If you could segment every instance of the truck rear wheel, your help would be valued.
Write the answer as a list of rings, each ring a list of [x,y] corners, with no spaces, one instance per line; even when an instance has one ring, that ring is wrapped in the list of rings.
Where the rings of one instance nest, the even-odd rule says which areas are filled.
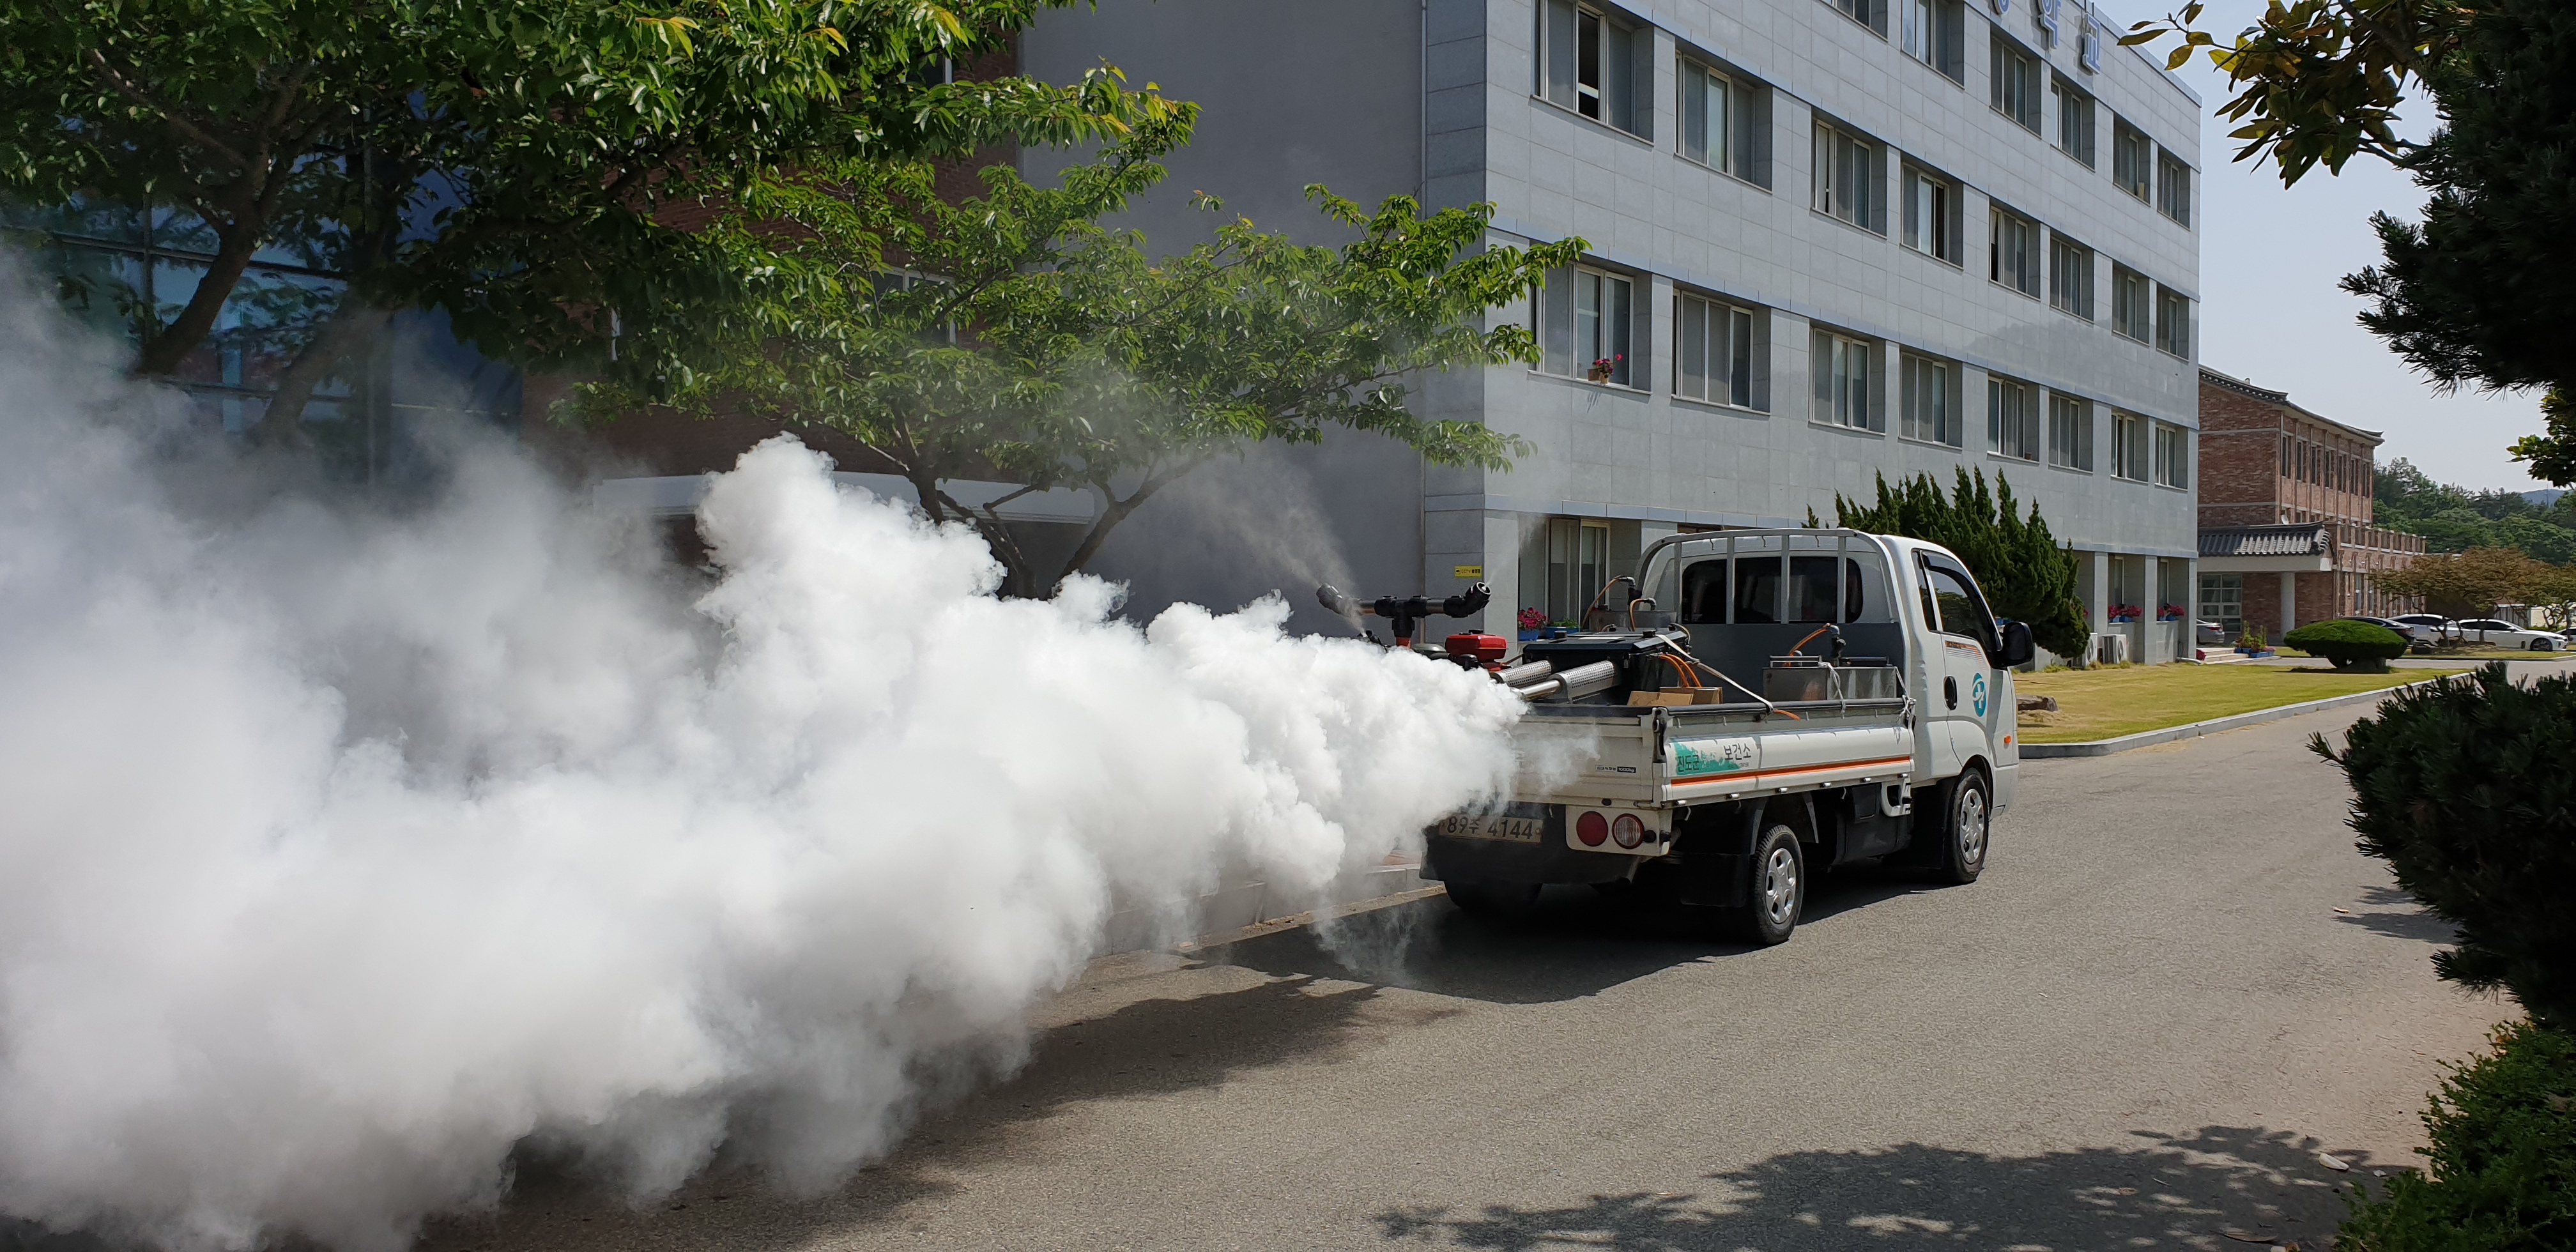
[[[1512,921],[1525,917],[1533,910],[1541,890],[1540,885],[1533,883],[1452,882],[1446,884],[1446,894],[1461,910],[1479,919],[1491,921]]]
[[[1992,809],[1990,788],[1983,773],[1971,768],[1941,790],[1939,846],[1930,860],[1933,880],[1948,885],[1964,885],[1978,880],[1987,857]]]
[[[1727,929],[1742,941],[1765,947],[1788,940],[1802,914],[1807,887],[1803,851],[1795,830],[1786,824],[1775,824],[1764,830],[1749,861],[1745,905],[1727,910]]]

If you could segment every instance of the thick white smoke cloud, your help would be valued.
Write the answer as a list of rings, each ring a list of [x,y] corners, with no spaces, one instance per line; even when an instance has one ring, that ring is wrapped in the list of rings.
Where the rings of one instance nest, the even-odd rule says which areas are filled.
[[[1234,870],[1317,891],[1506,777],[1498,734],[1517,709],[1479,677],[1350,641],[1283,638],[1276,601],[1229,615],[1176,607],[1142,630],[1109,618],[1112,589],[1080,581],[1053,603],[1003,602],[981,543],[832,486],[820,457],[784,440],[762,446],[717,483],[700,516],[723,576],[711,592],[656,564],[633,521],[594,515],[506,447],[466,447],[441,500],[396,519],[281,491],[218,458],[178,472],[142,414],[152,405],[24,305],[0,300],[0,1214],[141,1235],[172,1247],[238,1247],[295,1232],[347,1250],[403,1247],[422,1215],[492,1204],[515,1146],[531,1139],[580,1153],[644,1196],[676,1186],[724,1145],[794,1186],[826,1186],[889,1143],[930,1075],[1012,1062],[1024,1008],[1080,971],[1115,900],[1184,900]]]

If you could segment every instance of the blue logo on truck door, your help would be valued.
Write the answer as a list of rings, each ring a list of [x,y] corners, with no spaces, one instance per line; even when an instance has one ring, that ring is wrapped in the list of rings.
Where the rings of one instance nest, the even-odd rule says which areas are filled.
[[[1981,718],[1985,716],[1988,708],[1988,692],[1986,676],[1978,674],[1973,677],[1970,690],[1972,706],[1976,715]]]

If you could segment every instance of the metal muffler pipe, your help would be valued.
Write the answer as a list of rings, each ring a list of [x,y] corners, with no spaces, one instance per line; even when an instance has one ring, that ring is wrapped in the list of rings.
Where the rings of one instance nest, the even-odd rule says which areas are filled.
[[[1514,688],[1527,700],[1534,702],[1542,700],[1574,700],[1605,691],[1618,684],[1618,668],[1614,662],[1602,661],[1568,670],[1537,683]]]
[[[1531,684],[1551,676],[1554,671],[1551,662],[1541,660],[1527,662],[1500,670],[1495,673],[1496,679],[1506,685],[1517,688]]]

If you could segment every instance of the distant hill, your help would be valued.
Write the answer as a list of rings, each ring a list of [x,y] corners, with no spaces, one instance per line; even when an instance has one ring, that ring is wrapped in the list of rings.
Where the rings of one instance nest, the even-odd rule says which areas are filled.
[[[2374,516],[2378,525],[2423,536],[2432,552],[2459,552],[2474,547],[2512,548],[2557,565],[2576,562],[2576,501],[2555,488],[2521,492],[2499,489],[2476,491],[2433,481],[2402,457],[2382,467],[2375,482]]]
[[[2564,489],[2552,488],[2527,491],[2522,493],[2524,499],[2544,508],[2554,505],[2565,493]]]

